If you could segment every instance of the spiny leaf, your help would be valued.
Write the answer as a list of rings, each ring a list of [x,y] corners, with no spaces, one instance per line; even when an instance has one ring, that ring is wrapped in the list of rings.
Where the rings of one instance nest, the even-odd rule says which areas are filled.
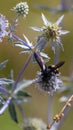
[[[14,45],[22,48],[28,49],[30,49],[21,42],[17,41],[18,42],[14,42]]]
[[[14,100],[16,103],[27,103],[29,101],[27,99],[20,97],[15,97]]]
[[[0,63],[0,70],[1,70],[5,67],[8,62],[8,60],[6,60]]]
[[[19,81],[19,85],[18,83],[16,90],[15,88],[14,94],[15,94],[19,91],[27,87],[35,82],[35,80],[24,80],[20,82]]]
[[[17,123],[18,123],[17,114],[15,108],[14,103],[11,101],[8,108],[9,108],[9,112],[12,120],[16,122]]]
[[[3,84],[7,84],[7,85],[15,83],[14,82],[14,81],[10,79],[4,78],[0,78],[0,85]]]
[[[29,93],[21,91],[18,91],[16,95],[19,97],[21,96],[22,97],[31,97],[31,95]]]

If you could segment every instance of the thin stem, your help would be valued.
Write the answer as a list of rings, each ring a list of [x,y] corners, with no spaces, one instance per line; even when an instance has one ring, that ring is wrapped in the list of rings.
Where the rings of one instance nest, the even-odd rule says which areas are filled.
[[[19,15],[17,14],[14,20],[13,21],[13,22],[11,26],[10,33],[12,33],[16,30],[15,29],[17,22]]]
[[[67,5],[67,0],[61,0],[61,6],[62,10],[64,10],[68,8]]]
[[[12,98],[13,97],[9,97],[3,106],[0,110],[0,115],[3,114],[4,110],[5,111],[9,104]]]
[[[28,65],[30,62],[32,55],[32,53],[31,53],[28,58],[25,64],[21,70],[20,71],[17,78],[15,83],[13,87],[12,94],[16,88],[19,81],[22,75],[25,71],[28,66]]]
[[[56,48],[54,58],[54,64],[57,64],[59,60],[60,53],[60,49],[56,46]]]
[[[52,116],[53,114],[53,105],[54,95],[49,95],[48,106],[48,124],[52,124],[50,123],[53,122]],[[57,64],[59,59],[60,51],[59,47],[58,49],[56,45],[56,48],[54,58],[54,64]],[[57,129],[56,128],[56,130],[57,130]]]
[[[24,122],[26,115],[25,117],[25,113],[20,103],[16,102],[17,105],[21,113],[23,121]]]
[[[61,0],[61,2],[60,6],[61,10],[70,10],[72,7],[72,2],[73,0],[68,0],[70,1],[66,0]]]
[[[49,95],[48,108],[48,124],[51,124],[52,120],[52,115],[53,109],[52,111],[53,107],[53,95]]]

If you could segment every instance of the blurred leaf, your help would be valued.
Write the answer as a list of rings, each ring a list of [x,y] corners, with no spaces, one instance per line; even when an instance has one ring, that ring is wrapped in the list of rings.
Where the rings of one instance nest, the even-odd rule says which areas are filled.
[[[40,52],[44,49],[48,42],[47,43],[47,39],[42,36],[38,36],[37,41],[36,47],[40,50]]]
[[[24,43],[17,41],[19,42],[14,42],[14,45],[25,49],[30,49],[28,47],[23,44]]]
[[[13,80],[14,78],[14,71],[12,69],[10,72],[9,79],[15,81]],[[12,83],[10,83],[7,87],[8,90],[11,91],[14,84],[14,82]]]
[[[20,97],[15,98],[17,97],[13,98],[15,102],[22,103],[27,103],[28,101],[29,100],[24,98]]]
[[[14,34],[12,34],[12,37],[17,40],[19,41],[17,42],[13,42],[16,43],[23,45],[27,48],[30,48],[28,44],[23,40]]]
[[[9,96],[9,92],[8,91],[4,86],[0,85],[0,93],[8,94]]]
[[[70,92],[71,87],[67,86],[63,86],[65,87],[60,87],[62,88],[57,91],[60,93]]]
[[[43,57],[48,59],[49,61],[50,58],[46,53],[40,52],[40,55]]]
[[[24,88],[28,87],[30,85],[36,81],[34,80],[25,80],[21,81],[20,83],[18,83],[17,87],[14,92],[15,95],[16,93]]]
[[[14,71],[12,69],[10,72],[10,77],[9,78],[13,80],[14,78]]]
[[[25,97],[31,97],[31,95],[29,93],[21,91],[18,91],[16,95],[16,96],[20,97],[18,96]]]
[[[20,54],[25,53],[29,53],[30,51],[30,49],[25,49],[21,51]]]
[[[2,108],[5,102],[5,100],[0,94],[0,110]]]
[[[0,63],[0,70],[2,70],[5,66],[6,68],[6,66],[8,62],[8,60],[6,60]]]
[[[0,85],[3,84],[8,84],[6,85],[13,83],[14,83],[14,81],[10,79],[4,78],[0,78]]]
[[[11,118],[11,119],[17,123],[18,123],[17,115],[14,104],[12,103],[14,102],[10,102],[9,107],[8,107]]]
[[[20,54],[23,53],[29,53],[31,49],[23,44],[24,43],[18,42],[14,42],[14,45],[20,47],[24,49],[20,52]]]
[[[0,101],[0,110],[3,106],[3,105]]]
[[[23,34],[23,36],[25,39],[29,47],[30,48],[34,46],[32,44],[27,37]]]
[[[31,27],[31,29],[35,31],[42,32],[44,30],[41,28],[35,27]]]

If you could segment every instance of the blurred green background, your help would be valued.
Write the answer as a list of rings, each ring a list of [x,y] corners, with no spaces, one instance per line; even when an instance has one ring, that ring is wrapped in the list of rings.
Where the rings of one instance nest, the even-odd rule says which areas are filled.
[[[55,22],[63,13],[65,16],[63,20],[63,29],[71,31],[70,32],[70,33],[62,37],[62,42],[64,46],[64,51],[65,52],[61,51],[60,56],[60,60],[64,60],[65,61],[65,65],[61,68],[62,75],[67,76],[69,76],[72,71],[73,61],[73,13],[67,12],[62,12],[55,14],[51,13],[51,12],[36,8],[35,7],[36,4],[39,4],[47,6],[56,7],[60,4],[60,0],[26,0],[28,3],[30,11],[26,18],[27,19],[21,18],[19,20],[19,24],[16,29],[16,34],[23,39],[23,35],[21,34],[25,34],[31,42],[35,43],[37,41],[35,40],[36,36],[40,33],[35,32],[30,29],[30,26],[34,26],[41,27],[43,24],[41,17],[41,13],[43,12],[49,21]],[[12,46],[7,40],[8,39],[4,39],[2,43],[0,43],[0,62],[5,61],[3,60],[9,59],[9,61],[6,67],[0,73],[0,77],[8,77],[11,69],[15,70],[14,71],[14,78],[16,79],[17,76],[20,70],[25,63],[26,60],[28,56],[27,54],[19,54],[19,53],[21,49],[17,47]],[[43,122],[47,122],[47,118],[48,96],[45,94],[40,94],[35,87],[36,86],[31,86],[25,90],[29,91],[32,95],[32,98],[31,98],[29,103],[24,104],[24,110],[26,114],[27,117],[36,117],[41,118],[45,121]],[[18,2],[22,2],[19,0],[0,0],[0,13],[1,13],[6,16],[10,23],[12,22],[12,19],[17,15],[11,10]],[[4,114],[0,117],[0,129],[5,130],[19,130],[21,129],[21,125],[20,124],[18,125],[13,122],[10,118],[7,109]],[[38,65],[33,65],[32,62],[31,62],[26,71],[25,74],[23,74],[22,78],[31,79],[35,78],[36,73],[39,68]],[[69,113],[67,118],[65,120],[61,129],[61,130],[65,130],[72,129],[73,127],[73,113],[72,115],[73,110],[71,109]],[[64,104],[62,103],[61,105],[58,101],[58,98],[62,95],[57,94],[55,96],[53,108],[54,112],[52,113],[55,114],[59,112]],[[51,47],[50,47],[45,50],[51,59],[50,60],[48,64],[49,64],[53,63],[54,55],[51,49]],[[21,121],[20,113],[18,116],[20,121]],[[68,1],[70,0],[66,0]]]

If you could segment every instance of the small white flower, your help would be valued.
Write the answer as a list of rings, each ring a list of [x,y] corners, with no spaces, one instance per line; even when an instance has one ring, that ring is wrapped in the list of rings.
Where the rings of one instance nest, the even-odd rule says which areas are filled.
[[[22,16],[26,17],[26,15],[27,15],[29,10],[29,6],[28,6],[27,2],[21,2],[17,4],[13,9],[18,15],[22,15]]]
[[[2,38],[5,38],[3,37],[8,36],[7,27],[8,29],[9,25],[8,21],[5,17],[5,15],[4,17],[1,13],[0,16],[0,42],[2,42]]]

